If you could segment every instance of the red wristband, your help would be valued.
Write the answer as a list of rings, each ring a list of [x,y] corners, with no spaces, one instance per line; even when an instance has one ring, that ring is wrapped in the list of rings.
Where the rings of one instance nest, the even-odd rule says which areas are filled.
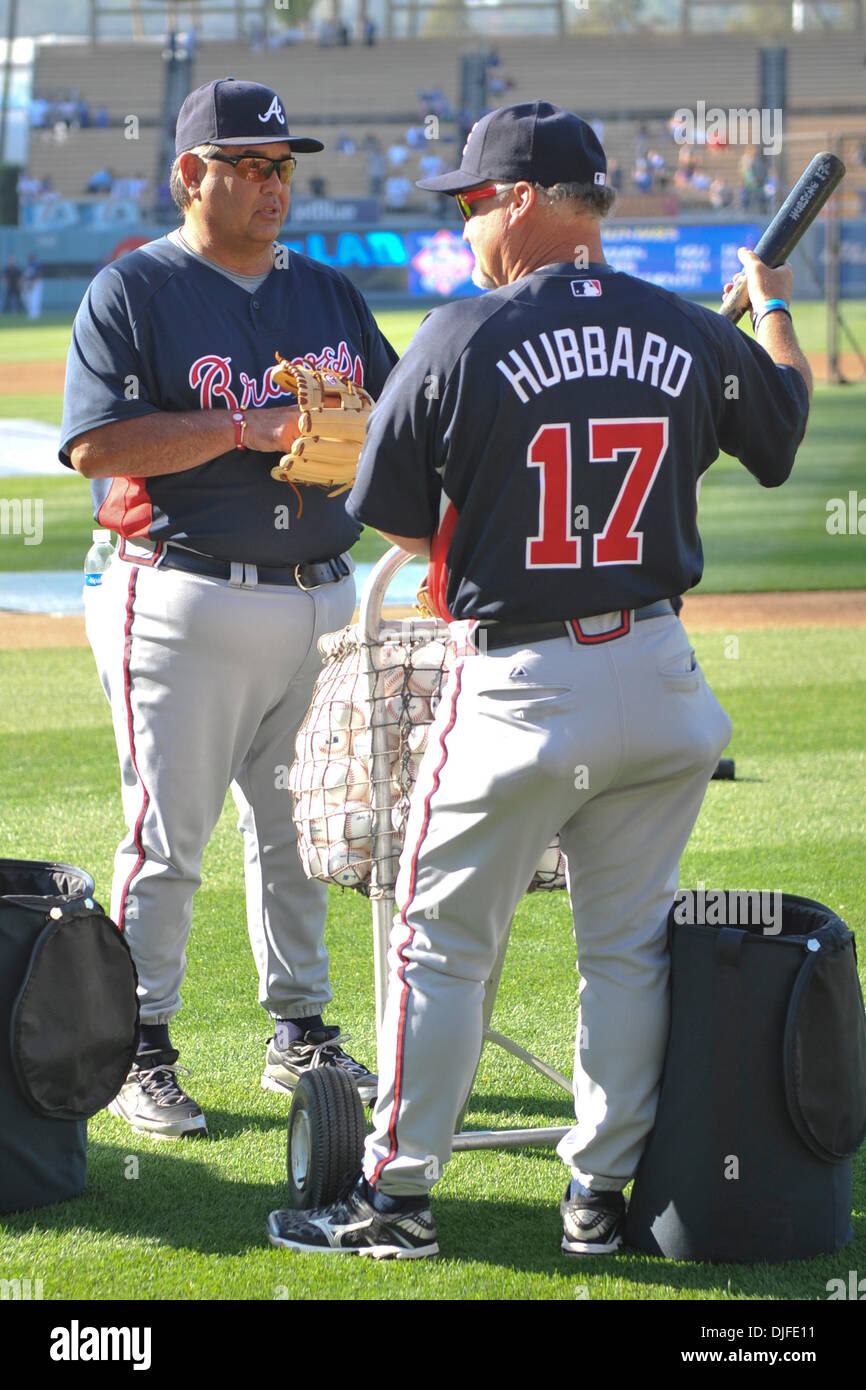
[[[231,418],[234,424],[235,434],[235,447],[239,450],[245,450],[244,435],[247,425],[246,417],[242,411],[238,410],[231,413]]]

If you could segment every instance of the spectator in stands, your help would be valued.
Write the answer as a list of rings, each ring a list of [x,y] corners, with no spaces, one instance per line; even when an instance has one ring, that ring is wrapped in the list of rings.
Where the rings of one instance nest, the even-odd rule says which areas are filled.
[[[3,274],[3,281],[4,295],[2,313],[25,313],[25,308],[21,293],[23,278],[22,271],[15,257],[11,255],[7,260]]]
[[[734,200],[734,193],[730,186],[722,179],[716,178],[711,183],[709,189],[710,205],[717,210],[721,210],[730,207]]]
[[[17,191],[20,203],[25,206],[36,201],[41,190],[41,184],[39,180],[27,175],[23,170],[17,181]]]
[[[341,19],[336,26],[336,35],[339,46],[348,47],[351,42],[351,35],[348,27]]]
[[[647,164],[652,174],[654,187],[664,191],[670,182],[670,172],[667,167],[665,159],[657,149],[649,149],[646,158]]]
[[[373,136],[374,144],[368,147],[366,153],[366,162],[368,181],[368,192],[370,196],[378,199],[383,195],[385,177],[387,170],[386,156],[379,146],[379,142]]]
[[[391,211],[404,211],[408,206],[410,196],[412,192],[412,183],[402,175],[394,175],[387,179],[385,185],[385,207]]]
[[[132,177],[116,179],[112,186],[110,196],[114,199],[127,199],[137,202],[141,201],[146,191],[148,182],[147,178],[140,173]]]
[[[104,105],[100,105],[93,117],[93,123],[95,127],[103,129],[109,127],[109,113]]]
[[[763,211],[765,206],[764,186],[768,176],[768,165],[762,153],[756,145],[752,145],[747,148],[740,161],[739,169],[741,186],[740,191],[740,204],[743,210]]]
[[[618,160],[614,157],[608,157],[608,161],[607,177],[608,183],[617,192],[621,191],[623,179],[622,170]]]
[[[35,98],[30,102],[30,124],[32,128],[39,129],[49,128],[50,124],[50,119],[51,107],[49,102],[43,99]]]
[[[326,179],[320,176],[314,176],[309,179],[308,187],[310,196],[317,198],[323,198],[327,197],[327,183]]]
[[[653,177],[646,158],[639,155],[635,160],[632,175],[632,181],[636,189],[643,194],[652,192]]]
[[[444,171],[444,161],[438,156],[428,152],[419,159],[419,170],[420,174],[423,179],[428,179],[436,177]]]
[[[428,152],[419,159],[419,175],[424,179],[436,177],[445,170],[444,161],[438,156]],[[437,197],[437,210],[440,220],[446,220],[454,207],[453,197],[446,193],[440,193]]]
[[[390,145],[387,152],[389,165],[396,168],[402,165],[408,157],[409,152],[407,147],[396,142]]]
[[[110,194],[114,184],[114,177],[113,172],[109,167],[98,171],[91,176],[84,188],[84,192],[88,194]]]
[[[355,143],[352,139],[345,131],[341,131],[338,136],[334,146],[335,152],[348,156],[354,155],[356,151],[356,147]]]
[[[43,277],[42,268],[34,252],[30,252],[23,273],[24,294],[26,301],[28,319],[34,320],[39,318],[41,310]]]
[[[374,46],[376,41],[376,36],[377,30],[374,21],[367,19],[364,24],[364,41],[366,46]]]
[[[698,168],[698,161],[691,147],[683,145],[679,151],[677,169],[674,177],[677,185],[683,187],[690,185]]]

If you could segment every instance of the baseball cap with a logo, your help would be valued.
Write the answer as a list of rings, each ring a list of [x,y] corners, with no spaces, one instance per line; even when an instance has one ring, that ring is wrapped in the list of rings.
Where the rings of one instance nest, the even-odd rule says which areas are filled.
[[[275,143],[288,143],[292,151],[304,153],[322,151],[324,143],[312,138],[299,138],[290,136],[284,108],[277,94],[263,85],[227,77],[215,80],[191,92],[181,106],[176,125],[175,147],[177,156],[200,145],[215,144],[230,146],[246,146]]]
[[[454,194],[484,183],[514,183],[522,180],[546,188],[562,182],[606,184],[607,163],[603,149],[591,126],[577,115],[541,100],[494,109],[472,127],[463,150],[460,168],[455,171],[419,181],[416,186],[423,189]]]

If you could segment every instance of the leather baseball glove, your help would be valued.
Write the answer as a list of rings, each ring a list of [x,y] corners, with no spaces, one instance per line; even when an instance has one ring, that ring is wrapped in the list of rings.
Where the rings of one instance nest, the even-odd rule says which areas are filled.
[[[320,487],[335,496],[349,489],[353,483],[373,401],[370,395],[345,375],[318,370],[305,363],[290,362],[277,355],[278,367],[273,373],[273,381],[296,395],[300,411],[299,436],[270,474],[277,480]]]

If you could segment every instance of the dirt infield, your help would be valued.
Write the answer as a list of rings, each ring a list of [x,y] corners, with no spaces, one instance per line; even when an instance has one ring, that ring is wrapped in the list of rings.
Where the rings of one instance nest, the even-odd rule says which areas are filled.
[[[724,631],[734,633],[745,628],[769,627],[840,626],[866,626],[866,590],[849,591],[836,591],[718,595],[694,595],[686,599],[683,614],[684,623],[696,631]],[[22,614],[0,612],[0,649],[25,649],[87,646],[83,617]],[[384,615],[389,618],[411,616],[415,610],[408,608],[387,608]]]

